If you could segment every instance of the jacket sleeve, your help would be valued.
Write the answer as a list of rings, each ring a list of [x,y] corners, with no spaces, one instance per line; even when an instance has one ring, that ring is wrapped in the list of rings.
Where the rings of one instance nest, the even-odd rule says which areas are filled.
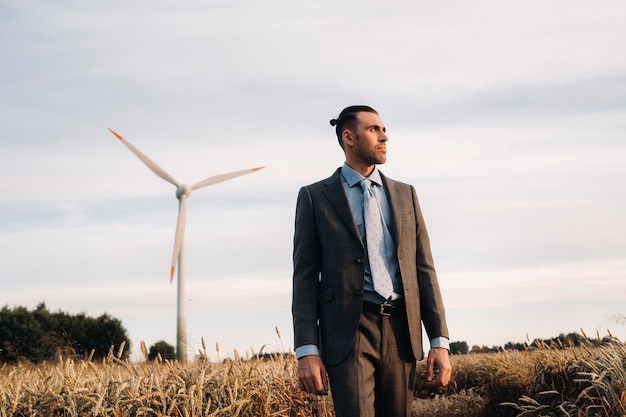
[[[445,315],[445,310],[436,272],[429,239],[415,189],[411,187],[415,215],[416,229],[416,261],[418,285],[420,294],[420,305],[422,321],[427,334],[430,340],[439,337],[444,337],[449,338],[448,330]]]
[[[293,263],[292,310],[294,334],[294,348],[309,344],[320,346],[318,321],[319,317],[318,307],[319,285],[321,266],[321,257],[320,244],[314,211],[314,204],[309,190],[303,186],[298,195],[295,219],[295,228],[293,246]]]

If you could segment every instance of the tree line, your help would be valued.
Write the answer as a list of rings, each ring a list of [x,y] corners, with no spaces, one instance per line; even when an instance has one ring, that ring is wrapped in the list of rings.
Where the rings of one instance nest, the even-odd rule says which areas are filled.
[[[61,311],[51,312],[47,309],[45,303],[41,303],[31,311],[24,307],[15,307],[11,309],[5,305],[0,311],[0,363],[12,363],[24,360],[36,363],[46,360],[55,360],[58,356],[82,358],[99,358],[106,357],[112,348],[116,349],[115,354],[126,360],[131,348],[126,329],[122,325],[121,321],[105,313],[97,317],[89,317],[82,313],[73,315]]]
[[[5,305],[0,311],[0,363],[14,363],[24,359],[34,363],[46,360],[55,360],[59,357],[92,358],[96,359],[106,357],[112,349],[116,349],[115,354],[126,360],[131,350],[130,340],[120,320],[105,313],[95,318],[87,316],[83,313],[72,315],[61,311],[51,312],[47,309],[45,303],[41,303],[30,312],[26,307],[15,307],[11,309]],[[470,346],[464,341],[450,342],[450,354],[494,353],[514,350],[522,351],[541,346],[561,348],[588,345],[599,346],[616,341],[609,337],[590,339],[576,332],[547,339],[536,339],[531,343],[521,343],[509,342],[502,346]],[[147,359],[152,360],[159,356],[163,359],[175,359],[175,348],[162,340],[150,347]]]
[[[590,339],[584,335],[577,333],[566,334],[560,334],[559,336],[547,339],[536,339],[530,343],[520,343],[508,342],[503,346],[481,346],[475,345],[470,348],[466,341],[450,342],[450,354],[494,353],[509,351],[523,351],[539,347],[547,346],[553,348],[557,348],[576,347],[585,345],[588,346],[599,346],[611,343],[615,343],[616,339],[610,337],[606,337],[599,339]]]

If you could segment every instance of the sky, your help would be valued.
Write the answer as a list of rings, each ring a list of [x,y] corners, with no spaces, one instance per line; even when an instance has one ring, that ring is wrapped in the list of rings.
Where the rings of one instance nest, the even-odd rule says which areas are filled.
[[[453,340],[484,347],[584,331],[589,336],[612,334],[626,340],[626,24],[626,5],[623,1],[535,0],[520,2],[489,0],[289,1],[285,0],[79,1],[0,1],[0,306],[34,308],[43,301],[49,310],[98,316],[106,313],[122,320],[137,358],[140,343],[176,342],[176,284],[168,283],[178,205],[174,187],[153,174],[107,130],[113,128],[179,181],[190,184],[215,174],[261,166],[263,170],[193,192],[188,201],[186,236],[188,351],[192,355],[204,346],[213,359],[259,352],[293,350],[291,320],[292,239],[296,196],[300,187],[330,176],[345,160],[329,122],[347,105],[366,104],[378,109],[390,137],[385,175],[415,185],[426,221]]]

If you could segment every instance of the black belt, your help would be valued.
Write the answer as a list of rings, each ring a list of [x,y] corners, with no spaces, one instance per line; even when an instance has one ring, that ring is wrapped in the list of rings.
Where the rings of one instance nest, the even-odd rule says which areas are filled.
[[[393,302],[385,301],[384,303],[380,304],[364,301],[362,310],[364,311],[376,313],[382,316],[391,316],[400,313],[404,311],[404,304],[402,301],[398,302]]]

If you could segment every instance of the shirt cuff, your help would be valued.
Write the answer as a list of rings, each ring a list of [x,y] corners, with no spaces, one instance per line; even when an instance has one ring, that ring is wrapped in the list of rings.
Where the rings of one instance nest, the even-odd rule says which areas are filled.
[[[305,356],[315,355],[319,356],[319,350],[317,346],[313,344],[309,344],[305,345],[302,345],[295,348],[295,351],[297,359],[299,359]]]
[[[445,337],[434,337],[430,342],[431,348],[444,348],[448,350],[450,350],[450,346],[449,339]]]

